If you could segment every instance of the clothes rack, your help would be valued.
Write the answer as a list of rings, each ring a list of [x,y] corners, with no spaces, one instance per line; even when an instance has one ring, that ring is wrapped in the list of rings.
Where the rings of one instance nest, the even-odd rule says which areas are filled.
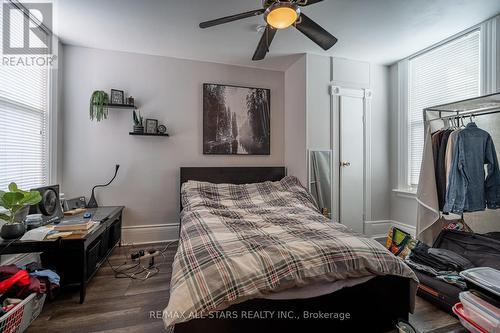
[[[472,122],[472,118],[500,113],[500,91],[499,93],[491,94],[426,108],[423,110],[423,114],[426,140],[424,145],[423,160],[431,163],[422,163],[421,177],[419,181],[419,185],[416,198],[417,202],[417,238],[428,245],[432,245],[436,237],[442,228],[439,222],[442,216],[436,191],[436,180],[434,177],[434,166],[431,168],[427,167],[432,163],[433,157],[432,148],[430,148],[428,138],[432,132],[446,127],[450,127],[450,121],[459,120],[455,125],[462,126],[466,118],[470,117]]]
[[[500,113],[500,92],[498,93],[491,94],[459,101],[426,108],[423,111],[424,122],[428,125],[429,123],[440,120],[442,121],[452,119],[468,117],[474,117],[493,114]]]

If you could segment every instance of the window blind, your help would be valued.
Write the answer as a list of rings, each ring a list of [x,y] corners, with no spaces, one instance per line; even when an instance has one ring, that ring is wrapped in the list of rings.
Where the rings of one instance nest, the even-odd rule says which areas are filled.
[[[408,111],[408,184],[411,188],[418,185],[421,164],[424,144],[424,134],[423,109],[428,107],[478,96],[480,92],[480,30],[476,30],[458,38],[432,49],[409,60]]]
[[[0,189],[5,190],[10,182],[15,181],[21,189],[28,189],[48,184],[48,100],[49,96],[48,91],[49,69],[47,65],[41,66],[37,64],[25,65],[27,64],[8,65],[1,63],[0,68]],[[12,47],[17,47],[23,43],[22,24],[14,24],[23,18],[21,12],[14,12],[11,17],[10,34],[10,42]],[[37,56],[29,53],[16,55],[19,60]],[[0,24],[0,36],[4,34]]]

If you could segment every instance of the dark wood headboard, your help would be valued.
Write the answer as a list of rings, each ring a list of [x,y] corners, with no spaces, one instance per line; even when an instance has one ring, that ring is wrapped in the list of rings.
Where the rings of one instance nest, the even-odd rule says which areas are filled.
[[[286,167],[180,167],[180,187],[184,183],[190,180],[211,182],[212,183],[221,183],[242,184],[255,183],[267,181],[278,181],[286,176]],[[180,207],[182,211],[182,200]]]

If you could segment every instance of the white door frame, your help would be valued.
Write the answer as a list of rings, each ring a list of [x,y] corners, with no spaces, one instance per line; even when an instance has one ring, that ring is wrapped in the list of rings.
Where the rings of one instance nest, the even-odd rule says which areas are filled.
[[[373,93],[371,89],[363,89],[345,88],[333,85],[330,87],[331,103],[331,127],[332,131],[331,140],[331,147],[333,151],[333,172],[332,183],[333,189],[332,193],[333,205],[333,211],[332,218],[335,222],[339,222],[340,216],[340,136],[340,109],[342,96],[345,96],[363,99],[363,125],[364,131],[363,135],[364,141],[364,177],[363,181],[364,185],[363,216],[364,216],[363,227],[364,231],[364,222],[372,220],[371,197],[372,176],[371,172],[371,101]]]

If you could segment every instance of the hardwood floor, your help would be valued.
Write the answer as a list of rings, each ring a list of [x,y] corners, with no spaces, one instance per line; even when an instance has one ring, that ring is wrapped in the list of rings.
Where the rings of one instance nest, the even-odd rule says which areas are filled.
[[[468,332],[461,325],[458,319],[444,312],[425,300],[417,296],[416,302],[415,313],[410,315],[410,323],[422,333],[463,333]]]
[[[171,267],[177,244],[173,244],[165,253],[166,257],[162,264],[158,259],[160,272],[144,281],[125,278],[114,278],[114,273],[109,264],[103,265],[88,285],[86,299],[84,304],[79,304],[79,295],[78,290],[67,290],[60,294],[55,301],[46,303],[41,314],[26,332],[31,333],[43,333],[72,332],[76,333],[101,332],[111,333],[120,332],[139,332],[143,333],[158,332],[163,332],[163,320],[150,318],[150,312],[162,311],[168,302]],[[133,251],[131,247],[126,246],[115,249],[109,260],[112,266],[117,267],[130,260],[125,258]],[[161,244],[155,247],[160,248]]]
[[[45,304],[43,312],[26,332],[31,333],[57,333],[61,332],[84,333],[96,332],[105,333],[141,333],[164,332],[163,321],[159,319],[152,318],[151,314],[164,309],[168,302],[171,267],[177,244],[172,244],[165,253],[165,258],[157,261],[160,265],[160,273],[144,281],[125,278],[115,278],[114,273],[109,264],[103,265],[88,286],[85,304],[79,304],[79,295],[77,290],[67,290],[60,294],[56,300]],[[422,333],[462,333],[461,326],[455,318],[441,311],[422,299],[417,298],[416,311],[410,318],[410,322]],[[126,261],[131,262],[127,257],[133,249],[127,246],[115,249],[109,261],[115,268],[121,265]],[[161,248],[162,244],[154,247]]]

